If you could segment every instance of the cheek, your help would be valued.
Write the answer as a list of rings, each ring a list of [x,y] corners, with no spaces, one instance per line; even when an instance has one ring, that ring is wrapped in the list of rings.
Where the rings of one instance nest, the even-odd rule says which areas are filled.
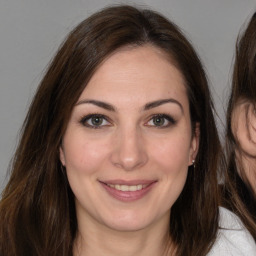
[[[234,135],[235,138],[241,147],[242,150],[250,154],[250,148],[251,144],[249,139],[247,126],[246,121],[247,121],[245,117],[243,115],[239,115],[241,116],[237,119],[233,121],[233,127],[232,131]]]
[[[188,172],[189,152],[189,147],[188,140],[184,139],[180,139],[174,140],[166,141],[154,149],[154,162],[156,165],[157,170],[159,170],[161,185],[161,190],[158,195],[162,195],[162,201],[158,198],[159,202],[160,200],[164,206],[166,210],[171,208],[177,199],[180,195],[184,187],[187,177]]]
[[[106,158],[107,153],[106,149],[108,148],[104,143],[95,141],[91,141],[81,136],[72,136],[72,138],[67,138],[64,142],[65,156],[67,172],[69,169],[71,170],[84,173],[84,172],[89,173],[93,173],[97,169],[98,169],[100,164],[105,160],[102,159]]]
[[[240,107],[241,108],[237,107],[239,108],[235,109],[231,120],[231,124],[232,132],[235,138],[242,148],[243,150],[247,151],[248,143],[248,138],[247,121],[245,116],[244,109]]]
[[[171,171],[171,170],[175,172],[175,170],[180,171],[181,168],[185,168],[187,169],[189,163],[190,145],[190,141],[188,138],[175,136],[177,137],[171,138],[167,138],[160,143],[153,147],[152,154],[155,160],[167,170],[167,172]]]

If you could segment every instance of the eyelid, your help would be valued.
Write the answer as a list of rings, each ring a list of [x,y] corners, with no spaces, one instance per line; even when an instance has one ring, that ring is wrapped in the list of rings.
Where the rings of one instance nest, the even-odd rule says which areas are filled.
[[[167,128],[171,126],[171,125],[175,125],[177,121],[170,115],[168,114],[154,114],[151,116],[150,117],[146,123],[146,126],[160,128],[160,129],[163,128]],[[149,122],[153,120],[153,118],[165,118],[168,122],[168,124],[166,125],[161,126],[153,125],[148,125]]]
[[[80,119],[79,123],[88,128],[97,129],[104,128],[102,127],[110,126],[111,124],[111,123],[108,117],[102,114],[94,113],[93,114],[89,114],[82,117]],[[103,118],[106,122],[107,120],[108,124],[96,126],[88,124],[87,121],[94,117],[96,117]]]
[[[79,119],[79,123],[84,126],[88,128],[97,129],[103,128],[109,126],[113,125],[112,124],[111,120],[106,116],[103,114],[95,113],[91,113],[93,114],[90,114],[83,116]],[[177,121],[170,115],[168,114],[158,113],[160,114],[154,114],[149,117],[145,123],[146,126],[151,127],[159,128],[159,129],[163,128],[167,128],[171,126],[176,124]],[[97,125],[89,124],[88,121],[94,117],[96,117],[104,119],[107,124],[101,124]],[[163,125],[149,124],[149,122],[153,121],[154,118],[164,118],[168,123]]]

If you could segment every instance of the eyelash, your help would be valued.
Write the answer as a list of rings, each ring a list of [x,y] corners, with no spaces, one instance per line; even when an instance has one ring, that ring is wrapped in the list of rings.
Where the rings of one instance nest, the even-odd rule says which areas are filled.
[[[167,128],[171,126],[176,124],[177,121],[171,116],[167,114],[156,114],[152,116],[151,116],[149,120],[149,121],[148,120],[146,124],[148,126],[155,127],[159,129],[162,129]],[[147,123],[149,123],[151,120],[152,122],[154,118],[157,119],[157,118],[162,119],[162,118],[166,120],[167,120],[168,123],[164,125],[159,126],[155,125],[148,125]]]
[[[79,122],[80,123],[84,126],[93,129],[99,129],[103,127],[110,126],[111,124],[111,123],[108,118],[104,115],[95,113],[96,114],[90,114],[81,118]],[[156,114],[152,116],[151,116],[149,120],[144,124],[149,127],[154,127],[160,129],[167,128],[171,126],[176,124],[177,121],[172,117],[170,115],[164,114]],[[161,119],[165,119],[164,123],[167,120],[168,123],[164,125],[159,126],[152,124],[154,125],[151,125],[147,124],[151,121],[158,118]],[[98,118],[102,119],[102,122],[106,122],[109,124],[105,124],[103,126],[101,122],[100,125],[98,125],[88,124],[88,121],[93,118]]]
[[[80,121],[81,124],[86,127],[94,129],[99,129],[104,126],[108,126],[111,125],[110,121],[108,119],[105,115],[100,114],[96,114],[97,113],[93,114],[90,114],[81,118]],[[88,124],[88,121],[93,118],[96,117],[94,118],[99,118],[103,119],[103,122],[106,121],[110,124],[107,125],[99,125],[99,126],[91,124]]]

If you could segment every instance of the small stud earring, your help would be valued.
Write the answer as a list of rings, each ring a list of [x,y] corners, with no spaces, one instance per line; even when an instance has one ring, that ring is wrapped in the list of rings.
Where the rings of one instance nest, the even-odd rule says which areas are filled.
[[[194,168],[194,170],[196,165],[195,164],[195,160],[193,158],[192,163],[192,164]]]

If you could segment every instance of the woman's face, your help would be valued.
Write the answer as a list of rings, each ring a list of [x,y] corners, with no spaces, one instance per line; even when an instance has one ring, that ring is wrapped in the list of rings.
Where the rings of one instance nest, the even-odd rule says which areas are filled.
[[[68,180],[75,197],[78,224],[91,225],[91,224],[118,230],[137,230],[164,223],[169,222],[170,211],[172,206],[179,196],[184,186],[186,180],[188,169],[197,153],[198,137],[192,134],[189,110],[189,103],[182,75],[178,69],[168,61],[165,55],[155,47],[148,46],[133,48],[124,48],[111,55],[97,70],[82,93],[72,112],[63,140],[60,150],[60,158],[66,169]]]

